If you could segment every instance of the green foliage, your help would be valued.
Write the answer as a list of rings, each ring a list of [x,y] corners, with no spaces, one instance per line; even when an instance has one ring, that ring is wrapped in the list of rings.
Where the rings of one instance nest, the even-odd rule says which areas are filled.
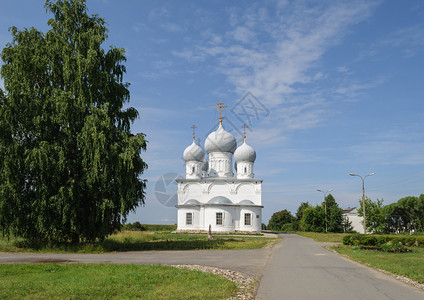
[[[343,232],[348,233],[353,232],[353,228],[352,223],[347,216],[343,215],[342,216],[342,224]]]
[[[296,229],[294,223],[287,223],[283,225],[281,231],[285,232],[289,232],[297,230]]]
[[[267,228],[266,224],[262,223],[261,226],[262,231],[263,230],[267,230]]]
[[[343,210],[339,207],[334,198],[330,193],[326,198],[327,206],[327,220],[328,232],[344,232],[343,228],[344,224],[343,217]],[[325,205],[324,202],[323,205]]]
[[[299,223],[299,229],[303,231],[322,232],[326,232],[326,227],[328,232],[344,232],[344,228],[348,226],[343,218],[342,208],[341,210],[333,197],[330,193],[325,199],[323,203],[314,207],[310,206],[307,202],[300,205],[296,214],[297,218],[300,218]],[[326,215],[325,210],[328,210]]]
[[[293,223],[294,230],[300,230],[300,223],[303,216],[303,213],[306,208],[310,207],[309,203],[307,202],[302,202],[298,208],[298,209],[295,215],[295,219]]]
[[[273,230],[282,231],[285,224],[291,223],[294,221],[294,217],[292,215],[288,210],[284,209],[284,210],[274,213],[271,217],[267,227],[269,230]]]
[[[325,214],[324,207],[320,206],[316,206],[314,207],[308,207],[304,209],[302,218],[300,222],[300,228],[302,231],[325,232]]]
[[[376,235],[353,234],[347,235],[343,238],[343,245],[360,246],[378,246],[383,245],[389,243],[393,245],[413,246],[420,247],[424,247],[424,237],[420,236],[412,236],[390,235]]]
[[[123,81],[125,56],[124,49],[111,47],[106,51],[101,46],[108,36],[104,20],[96,15],[88,16],[84,0],[46,1],[45,7],[54,17],[47,22],[51,29],[45,34],[34,28],[20,30],[11,27],[12,40],[2,51],[1,57],[4,64],[1,68],[1,76],[4,80],[5,93],[0,91],[0,226],[4,235],[17,235],[28,239],[78,243],[80,239],[93,241],[97,238],[102,239],[120,227],[121,220],[125,220],[128,213],[144,202],[146,182],[139,177],[147,166],[140,156],[141,151],[147,149],[144,134],[131,134],[130,125],[138,116],[138,112],[133,108],[124,109],[124,104],[129,101],[129,84]]]
[[[418,197],[410,196],[402,198],[398,202],[385,206],[383,209],[385,220],[384,228],[386,232],[408,232],[415,231],[424,232],[424,194],[422,194]]]
[[[133,223],[130,223],[122,225],[121,230],[122,231],[146,231],[146,228],[139,222],[137,221]]]
[[[147,231],[152,231],[156,232],[163,231],[174,231],[177,229],[177,225],[172,225],[154,224],[142,224],[142,225],[146,230]]]
[[[370,199],[366,196],[365,201],[366,222],[367,232],[381,233],[384,232],[384,225],[385,227],[384,221],[385,217],[383,211],[383,199],[379,200],[378,198],[375,202]],[[360,201],[359,199],[360,207],[358,210],[358,215],[363,218],[363,203],[362,198]]]
[[[383,200],[372,201],[371,199],[367,198],[365,199],[366,209],[366,215],[367,231],[378,233],[420,232],[424,231],[424,193],[418,197],[410,196],[402,198],[398,202],[383,206]],[[359,216],[363,216],[362,200],[360,200]]]

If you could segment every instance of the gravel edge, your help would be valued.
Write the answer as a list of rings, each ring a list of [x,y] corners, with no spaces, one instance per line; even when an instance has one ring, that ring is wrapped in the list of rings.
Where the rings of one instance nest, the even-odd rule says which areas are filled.
[[[237,287],[237,295],[228,299],[231,300],[247,299],[245,300],[255,299],[256,290],[258,286],[259,280],[255,277],[244,274],[243,273],[227,269],[223,269],[214,267],[198,265],[169,265],[176,268],[192,270],[196,270],[210,273],[221,276],[235,283]]]

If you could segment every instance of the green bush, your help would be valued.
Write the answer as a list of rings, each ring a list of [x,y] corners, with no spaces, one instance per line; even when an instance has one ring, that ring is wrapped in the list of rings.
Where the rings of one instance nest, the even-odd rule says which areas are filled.
[[[357,234],[348,235],[344,236],[343,241],[343,245],[362,246],[378,246],[390,243],[393,245],[411,246],[424,247],[424,237],[420,236],[404,236],[382,235],[371,235]]]
[[[162,232],[169,231],[174,231],[177,229],[177,225],[172,225],[154,224],[142,224],[146,229],[148,231]]]
[[[282,230],[283,232],[287,232],[294,231],[295,229],[294,224],[292,223],[287,223],[282,226]]]
[[[124,231],[145,231],[146,229],[141,223],[137,221],[137,222],[125,224],[123,225],[122,226],[121,230]]]

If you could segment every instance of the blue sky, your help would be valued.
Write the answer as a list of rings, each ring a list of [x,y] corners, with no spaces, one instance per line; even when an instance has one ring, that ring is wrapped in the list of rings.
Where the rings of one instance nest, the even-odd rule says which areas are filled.
[[[247,142],[256,149],[255,177],[263,179],[263,220],[266,224],[272,213],[284,209],[295,212],[301,202],[322,203],[323,196],[317,189],[330,190],[341,208],[357,206],[361,195],[361,179],[349,176],[350,172],[365,175],[372,172],[377,174],[366,179],[366,194],[374,200],[383,198],[386,205],[406,196],[424,194],[424,1],[142,1],[92,0],[87,3],[90,13],[98,13],[109,25],[109,38],[103,47],[111,45],[125,48],[127,55],[127,73],[125,80],[131,83],[131,105],[139,109],[140,117],[133,125],[133,132],[144,132],[149,142],[147,152],[142,155],[150,167],[142,177],[148,179],[146,204],[128,217],[130,222],[176,224],[176,209],[171,206],[177,185],[167,182],[160,187],[161,179],[173,179],[184,172],[182,153],[192,140],[190,126],[197,125],[197,136],[203,141],[216,124],[217,111],[212,108],[220,99],[229,107],[225,112],[224,127],[240,139],[239,131],[244,122],[248,123]],[[13,25],[20,29],[33,26],[44,32],[48,30],[46,23],[50,16],[45,13],[44,1],[2,1],[0,15],[0,48],[12,39],[7,28]],[[249,117],[240,114],[240,107],[246,108]]]

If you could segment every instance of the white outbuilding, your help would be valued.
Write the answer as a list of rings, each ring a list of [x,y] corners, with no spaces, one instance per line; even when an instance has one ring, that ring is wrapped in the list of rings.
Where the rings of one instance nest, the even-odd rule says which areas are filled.
[[[219,101],[220,122],[217,130],[209,134],[205,142],[205,148],[208,158],[201,146],[195,143],[195,138],[193,132],[193,143],[185,149],[183,156],[186,166],[186,174],[185,179],[177,179],[178,187],[178,203],[177,207],[178,213],[178,231],[207,231],[210,225],[213,232],[261,232],[262,208],[261,190],[262,180],[254,178],[254,163],[256,159],[256,151],[246,143],[245,135],[242,144],[238,148],[235,137],[223,128],[222,123],[221,111],[223,107]],[[236,175],[233,171],[233,155],[234,155]]]

